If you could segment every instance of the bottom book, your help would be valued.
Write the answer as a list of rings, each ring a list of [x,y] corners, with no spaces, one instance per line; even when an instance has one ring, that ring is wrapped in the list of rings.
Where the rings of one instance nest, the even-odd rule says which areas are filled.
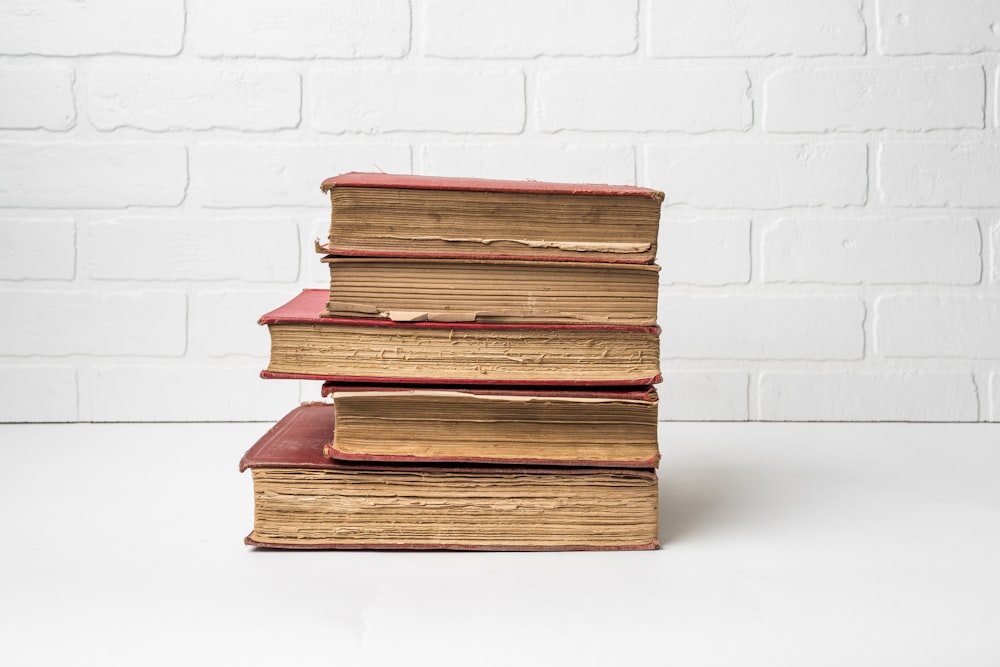
[[[654,470],[587,467],[343,463],[332,461],[322,454],[335,429],[335,412],[332,404],[314,403],[296,407],[246,452],[239,469],[252,471],[254,490],[254,527],[245,541],[252,546],[307,549],[584,550],[656,549],[657,541],[658,495],[657,478]]]

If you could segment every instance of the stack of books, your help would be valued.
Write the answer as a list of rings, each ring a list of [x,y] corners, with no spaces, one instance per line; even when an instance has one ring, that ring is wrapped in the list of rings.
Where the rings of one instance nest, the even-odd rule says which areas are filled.
[[[296,407],[244,455],[240,469],[252,469],[255,498],[254,527],[247,544],[285,548],[389,548],[514,550],[639,549],[657,547],[657,407],[654,383],[659,381],[659,330],[656,324],[658,269],[654,262],[662,193],[647,188],[350,173],[322,182],[333,203],[329,243],[316,246],[330,270],[330,290],[307,290],[259,320],[271,333],[271,356],[264,378],[321,379],[331,401]]]

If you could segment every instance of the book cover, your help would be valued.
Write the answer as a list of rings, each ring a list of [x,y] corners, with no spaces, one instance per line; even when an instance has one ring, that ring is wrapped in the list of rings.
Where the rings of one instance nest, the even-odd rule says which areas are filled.
[[[375,172],[349,172],[322,180],[321,191],[328,192],[336,187],[354,187],[407,189],[536,194],[591,195],[643,197],[663,202],[664,193],[654,189],[624,185],[558,183],[530,180],[512,180],[394,174]]]
[[[654,386],[606,386],[596,387],[586,386],[564,387],[540,386],[536,387],[522,385],[501,387],[486,385],[445,386],[434,384],[408,383],[404,384],[382,383],[361,383],[325,381],[321,387],[321,397],[330,398],[337,392],[380,392],[426,390],[430,391],[441,390],[478,395],[508,395],[526,397],[552,397],[587,398],[657,402],[659,397]]]

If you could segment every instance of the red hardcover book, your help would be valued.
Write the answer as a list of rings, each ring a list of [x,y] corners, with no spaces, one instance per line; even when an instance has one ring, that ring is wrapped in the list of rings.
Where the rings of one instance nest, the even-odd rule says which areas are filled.
[[[240,470],[252,469],[255,502],[254,527],[245,543],[254,546],[307,549],[586,550],[624,550],[657,548],[658,478],[653,470],[560,467],[355,464],[332,461],[323,455],[323,447],[335,429],[334,407],[328,404],[307,404],[294,409],[247,451],[240,463]]]
[[[536,323],[589,323],[646,326],[656,325],[659,266],[646,264],[619,264],[595,262],[499,261],[494,260],[336,257],[329,256],[322,259],[330,268],[330,296],[323,316],[415,321],[480,322],[525,324]]]
[[[402,175],[378,173],[349,173],[326,179],[320,187],[331,195],[332,215],[328,245],[317,245],[317,251],[337,255],[415,257],[476,257],[498,259],[545,259],[556,261],[651,263],[655,256],[660,207],[664,197],[661,191],[631,186],[575,184]]]
[[[327,290],[305,290],[289,302],[261,317],[259,323],[268,326],[271,337],[270,365],[261,375],[266,378],[320,379],[347,382],[572,386],[643,386],[659,382],[659,327],[591,324],[524,324],[445,322],[417,322],[319,317],[329,298]]]
[[[323,395],[333,397],[338,425],[332,441],[324,447],[325,455],[336,460],[411,463],[439,462],[655,468],[659,459],[657,440],[657,397],[654,388],[575,389],[418,386],[413,387],[324,383]]]

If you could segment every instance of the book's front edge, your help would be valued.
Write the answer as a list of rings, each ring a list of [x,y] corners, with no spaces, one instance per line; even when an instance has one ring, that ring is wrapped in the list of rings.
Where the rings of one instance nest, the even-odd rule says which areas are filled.
[[[644,333],[658,337],[662,332],[658,325],[613,324],[597,323],[566,323],[558,322],[502,323],[427,321],[396,321],[389,319],[350,317],[329,317],[321,315],[328,305],[330,290],[312,288],[304,290],[290,301],[258,318],[258,324],[264,325],[287,324],[320,324],[326,326],[373,326],[404,330],[441,329],[507,331],[560,331],[564,330],[583,331],[614,331]]]
[[[577,459],[554,459],[519,457],[485,457],[473,456],[461,457],[372,454],[345,452],[328,443],[323,448],[324,456],[334,461],[387,463],[419,466],[423,464],[490,464],[520,466],[558,466],[637,469],[646,470],[658,468],[659,454],[642,461],[597,460]]]
[[[616,546],[598,545],[562,545],[558,546],[546,545],[492,545],[488,544],[476,545],[443,543],[429,544],[396,543],[390,544],[297,544],[279,543],[256,539],[252,532],[243,540],[246,545],[263,549],[300,550],[365,550],[396,551],[400,550],[413,551],[493,551],[497,552],[510,551],[536,552],[583,551],[624,551],[657,550],[660,545],[659,540],[633,545]]]
[[[597,388],[582,386],[562,388],[555,386],[533,386],[527,384],[509,387],[481,386],[474,384],[467,384],[460,386],[443,386],[433,383],[394,384],[389,382],[383,382],[375,384],[351,383],[340,383],[326,380],[321,388],[321,396],[329,397],[338,392],[398,392],[443,391],[474,395],[501,396],[508,395],[520,397],[543,398],[596,398],[614,401],[620,400],[633,401],[658,402],[658,394],[653,386],[640,385],[608,386]]]
[[[376,258],[414,259],[486,260],[520,262],[534,261],[545,262],[652,265],[655,261],[655,250],[621,256],[615,256],[607,254],[582,256],[574,256],[551,254],[538,254],[532,255],[512,253],[496,253],[446,252],[435,251],[430,252],[377,249],[348,248],[331,245],[325,245],[315,242],[314,247],[317,254],[341,257]]]
[[[331,375],[274,371],[263,369],[259,376],[265,379],[317,380],[343,383],[386,384],[406,384],[467,385],[469,381],[465,379],[448,378],[406,377],[335,376]],[[477,384],[495,386],[524,386],[555,387],[559,386],[572,387],[594,386],[607,387],[638,387],[660,383],[662,379],[661,373],[653,376],[633,379],[591,380],[537,380],[481,379],[476,381]]]

